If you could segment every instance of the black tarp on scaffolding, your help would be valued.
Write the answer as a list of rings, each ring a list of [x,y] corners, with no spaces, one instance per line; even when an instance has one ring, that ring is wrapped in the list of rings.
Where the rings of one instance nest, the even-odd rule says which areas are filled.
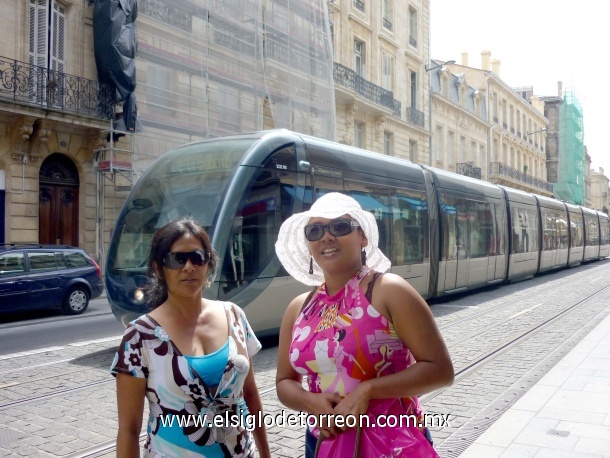
[[[135,20],[137,16],[137,0],[90,0],[94,5],[93,20],[94,42],[94,52],[99,81],[110,85],[115,88],[115,103],[123,102],[123,117],[115,121],[114,129],[126,131],[140,131],[141,127],[137,118],[137,106],[134,92],[136,85],[136,66],[135,61],[137,46],[137,37]]]

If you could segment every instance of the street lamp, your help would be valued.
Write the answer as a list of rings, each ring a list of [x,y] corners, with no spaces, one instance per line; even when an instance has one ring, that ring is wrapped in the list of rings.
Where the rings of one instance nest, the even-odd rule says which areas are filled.
[[[546,132],[547,130],[547,128],[545,127],[536,131],[528,132],[530,131],[526,132],[526,134],[527,136],[535,134],[541,132]]]
[[[429,141],[429,165],[431,166],[433,165],[432,156],[432,135],[433,137],[432,128],[432,86],[431,81],[429,76],[429,130],[430,134]],[[425,72],[427,73],[438,68],[441,68],[445,65],[449,65],[457,63],[455,60],[450,60],[443,63],[436,63],[432,66],[425,65]]]
[[[435,66],[429,67],[427,64],[425,67],[425,71],[428,72],[441,67],[445,65],[449,65],[454,64],[457,62],[454,60],[450,60],[443,63],[433,65]]]

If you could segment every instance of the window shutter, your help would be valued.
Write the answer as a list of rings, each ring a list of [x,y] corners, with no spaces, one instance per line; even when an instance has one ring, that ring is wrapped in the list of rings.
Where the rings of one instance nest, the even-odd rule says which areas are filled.
[[[30,64],[46,68],[48,63],[47,59],[48,51],[48,7],[47,0],[30,0],[30,37],[29,56]]]
[[[51,28],[51,65],[49,69],[63,73],[65,71],[64,66],[65,50],[64,46],[65,40],[65,8],[53,0],[52,3]]]

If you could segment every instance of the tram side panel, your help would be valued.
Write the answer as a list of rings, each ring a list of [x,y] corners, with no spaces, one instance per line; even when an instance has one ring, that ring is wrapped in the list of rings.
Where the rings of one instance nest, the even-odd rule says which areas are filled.
[[[598,259],[600,251],[599,242],[599,221],[596,211],[582,207],[584,219],[585,251],[583,261],[590,261]]]
[[[424,167],[432,175],[436,188],[440,226],[440,251],[438,267],[438,278],[435,295],[451,294],[469,289],[475,289],[485,285],[504,281],[506,274],[506,251],[504,223],[503,215],[505,206],[502,194],[498,187],[494,185],[436,169]]]
[[[567,209],[563,203],[559,201],[541,196],[535,196],[539,205],[541,223],[541,251],[539,272],[542,272],[567,266],[568,262],[568,248],[569,244],[568,221]]]
[[[605,213],[598,212],[598,216],[600,232],[600,242],[599,259],[602,259],[610,255],[610,225],[608,217]]]
[[[539,232],[540,220],[536,199],[532,194],[501,186],[504,192],[507,204],[507,230],[509,241],[509,258],[507,280],[516,281],[531,277],[537,272],[539,263],[539,242],[540,236]]]

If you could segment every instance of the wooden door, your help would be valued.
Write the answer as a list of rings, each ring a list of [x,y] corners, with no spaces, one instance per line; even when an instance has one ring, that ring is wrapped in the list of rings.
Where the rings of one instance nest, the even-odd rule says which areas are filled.
[[[41,185],[40,191],[39,208],[39,243],[46,244],[58,244],[78,246],[78,188],[66,186],[50,185]]]
[[[47,158],[41,166],[40,175],[39,214],[39,244],[58,244],[78,246],[78,220],[79,184],[78,173],[75,166],[69,158],[59,153],[54,153]]]

